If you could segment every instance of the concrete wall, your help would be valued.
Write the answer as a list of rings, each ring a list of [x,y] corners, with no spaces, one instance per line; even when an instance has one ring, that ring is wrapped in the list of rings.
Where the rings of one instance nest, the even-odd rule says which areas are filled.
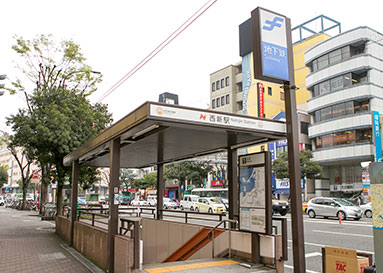
[[[143,264],[147,264],[160,263],[176,251],[202,229],[204,227],[196,225],[179,223],[170,221],[162,221],[142,218],[142,235],[144,259]],[[251,252],[251,237],[250,233],[236,232],[232,232],[232,249],[237,253],[244,254],[249,257]],[[228,230],[215,239],[215,256],[216,256],[228,249]],[[212,258],[212,245],[211,242],[188,259],[190,260]]]
[[[56,219],[56,234],[63,239],[68,242],[70,241],[70,219],[67,218],[62,216],[57,216]]]
[[[105,270],[107,269],[107,243],[108,235],[107,230],[102,229],[83,223],[76,221],[74,231],[74,248],[80,252],[90,260],[98,266]]]
[[[134,265],[134,241],[126,236],[122,236],[118,235],[116,236],[115,237],[115,252],[114,271],[116,273],[126,273],[135,272],[131,269]]]

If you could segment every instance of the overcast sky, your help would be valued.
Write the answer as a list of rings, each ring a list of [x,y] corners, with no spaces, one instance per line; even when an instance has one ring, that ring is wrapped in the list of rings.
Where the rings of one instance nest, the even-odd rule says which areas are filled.
[[[15,0],[13,1],[2,1],[0,23],[2,27],[0,45],[0,74],[7,74],[9,78],[14,78],[19,72],[14,69],[16,56],[11,47],[14,43],[13,35],[18,35],[30,40],[37,34],[53,34],[57,40],[71,39],[80,44],[89,65],[96,71],[102,72],[104,81],[99,85],[99,89],[90,99],[95,102],[108,90],[195,12],[209,0],[112,0],[108,1],[92,0],[69,0],[65,1],[45,0]],[[314,1],[278,0],[261,1],[247,0],[218,0],[215,4],[161,52],[102,102],[107,103],[116,121],[124,116],[146,101],[158,101],[159,93],[168,92],[179,94],[180,105],[207,108],[209,101],[209,74],[226,66],[240,61],[238,46],[238,25],[248,19],[252,10],[259,6],[285,15],[290,18],[293,27],[322,14],[340,22],[343,32],[359,26],[368,26],[382,33],[383,27],[381,16],[383,5],[381,1],[329,0]],[[6,130],[5,117],[16,112],[18,108],[26,106],[21,96],[5,94],[0,99],[0,130]]]

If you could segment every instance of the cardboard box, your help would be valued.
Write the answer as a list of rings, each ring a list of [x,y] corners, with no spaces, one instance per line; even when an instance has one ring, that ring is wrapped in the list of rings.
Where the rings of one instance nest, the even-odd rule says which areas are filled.
[[[369,259],[365,257],[361,257],[357,256],[356,250],[346,249],[343,248],[325,247],[325,259],[326,273],[363,273],[365,267],[369,266]]]

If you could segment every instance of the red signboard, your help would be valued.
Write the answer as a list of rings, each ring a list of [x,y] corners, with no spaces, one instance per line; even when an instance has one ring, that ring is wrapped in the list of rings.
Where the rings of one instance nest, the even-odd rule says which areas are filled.
[[[223,181],[217,180],[212,180],[211,182],[211,186],[223,186]]]
[[[258,116],[262,118],[264,118],[264,100],[263,93],[264,91],[263,84],[259,82],[257,83],[258,99]]]

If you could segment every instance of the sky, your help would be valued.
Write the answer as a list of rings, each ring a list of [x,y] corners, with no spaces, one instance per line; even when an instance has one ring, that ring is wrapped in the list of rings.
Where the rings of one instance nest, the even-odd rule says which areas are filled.
[[[108,1],[92,0],[68,0],[64,1],[46,0],[17,0],[2,2],[0,21],[2,27],[0,43],[0,74],[7,74],[9,79],[14,79],[22,73],[14,67],[20,61],[11,48],[15,41],[13,37],[17,35],[30,40],[38,34],[52,34],[56,40],[71,39],[80,45],[83,53],[92,69],[103,73],[103,81],[98,87],[98,91],[90,96],[91,103],[95,103],[106,92],[201,7],[207,2],[212,4],[213,0],[112,0]],[[327,0],[316,1],[280,0],[269,1],[257,0],[217,0],[209,9],[140,70],[101,102],[108,104],[115,122],[123,117],[147,101],[158,101],[159,94],[166,92],[178,94],[180,105],[202,108],[207,108],[209,104],[210,74],[231,64],[238,63],[241,59],[239,55],[238,26],[249,18],[252,10],[261,7],[290,17],[292,28],[322,14],[341,23],[342,32],[361,26],[368,26],[383,34],[383,26],[381,18],[382,2],[378,0],[362,1],[348,0],[331,1]],[[11,95],[6,93],[0,99],[0,130],[11,131],[5,124],[6,117],[16,113],[18,109],[27,106],[21,95]],[[3,82],[9,87],[9,81]]]

